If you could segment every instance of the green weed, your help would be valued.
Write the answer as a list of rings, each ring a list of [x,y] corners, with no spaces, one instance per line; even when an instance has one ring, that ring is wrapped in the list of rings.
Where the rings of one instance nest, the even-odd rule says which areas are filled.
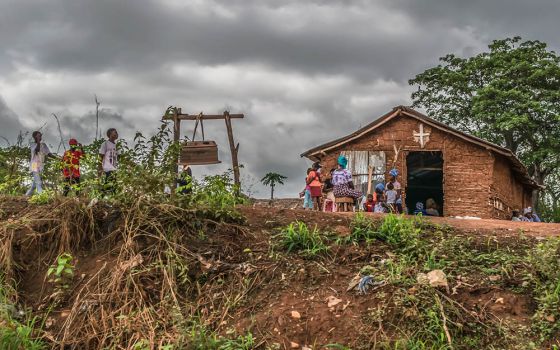
[[[36,193],[29,198],[29,203],[38,205],[42,205],[47,204],[53,201],[55,197],[55,193],[51,190],[47,189],[45,190],[44,190],[40,193]]]
[[[553,238],[541,243],[529,252],[526,260],[530,269],[526,277],[526,281],[532,290],[534,298],[537,304],[537,309],[533,317],[533,328],[540,336],[542,341],[556,334],[560,331],[560,243],[560,238]]]
[[[195,324],[191,326],[188,338],[188,344],[187,349],[198,350],[250,350],[254,348],[255,340],[250,332],[245,335],[241,335],[232,339],[220,336],[204,327],[203,325]]]
[[[10,295],[13,294],[13,290],[5,283],[2,275],[0,273],[0,349],[11,350],[18,350],[22,349],[31,350],[41,350],[46,349],[46,345],[40,340],[35,338],[34,333],[36,332],[37,318],[32,318],[22,321],[14,319],[14,315],[16,308],[12,303]],[[17,316],[26,316],[23,314]]]
[[[296,221],[291,223],[287,226],[281,229],[280,237],[281,239],[281,244],[288,252],[297,251],[306,256],[313,256],[328,251],[328,246],[324,243],[325,239],[318,230],[316,226],[311,230],[304,222]]]
[[[343,238],[345,242],[349,242],[358,243],[364,241],[369,244],[377,238],[375,225],[373,221],[365,216],[363,212],[359,212],[355,214],[355,215],[350,225],[350,229],[351,233],[348,237]]]
[[[50,282],[55,284],[57,288],[66,289],[70,287],[70,284],[74,276],[74,265],[72,264],[73,258],[71,254],[67,253],[63,253],[57,257],[56,264],[51,265],[47,271],[47,276]]]

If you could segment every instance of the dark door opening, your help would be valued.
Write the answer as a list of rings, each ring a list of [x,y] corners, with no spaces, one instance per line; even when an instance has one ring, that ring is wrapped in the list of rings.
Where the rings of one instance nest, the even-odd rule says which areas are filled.
[[[442,216],[444,207],[443,198],[443,159],[442,152],[432,151],[418,151],[416,152],[410,152],[407,156],[407,168],[406,205],[410,214],[414,212],[417,202],[422,202],[426,210],[426,201],[431,198],[435,201],[440,216]]]

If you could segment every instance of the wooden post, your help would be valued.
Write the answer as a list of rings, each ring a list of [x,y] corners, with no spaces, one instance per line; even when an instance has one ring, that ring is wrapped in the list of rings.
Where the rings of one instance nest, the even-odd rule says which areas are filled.
[[[238,160],[237,156],[239,148],[239,143],[235,146],[234,143],[233,133],[230,115],[228,111],[226,111],[223,113],[226,125],[231,154],[232,158],[233,171],[234,179],[234,183],[240,191],[239,185],[240,187],[240,176]]]
[[[173,141],[177,144],[180,140],[180,127],[181,121],[178,117],[180,113],[181,115],[181,110],[182,109],[178,108],[174,110],[173,121],[174,125],[173,130]],[[174,195],[176,191],[178,182],[179,172],[179,167],[177,163],[175,166],[175,173],[176,175],[173,181],[173,187],[171,190],[171,194]]]
[[[367,195],[371,194],[372,185],[371,183],[372,179],[373,167],[369,166],[371,167],[368,167],[368,180]]]

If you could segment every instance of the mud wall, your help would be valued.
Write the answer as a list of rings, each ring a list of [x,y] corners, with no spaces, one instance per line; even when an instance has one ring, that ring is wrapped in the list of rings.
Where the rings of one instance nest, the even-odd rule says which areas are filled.
[[[336,166],[336,160],[341,151],[384,151],[386,155],[386,170],[396,167],[400,174],[398,179],[403,188],[403,193],[406,186],[406,155],[411,151],[442,151],[444,160],[444,181],[443,188],[444,192],[443,215],[448,216],[475,216],[483,218],[491,218],[494,213],[490,204],[490,189],[494,160],[492,153],[484,148],[442,131],[423,124],[423,132],[429,134],[429,138],[422,149],[418,139],[414,137],[413,132],[419,132],[420,121],[405,115],[401,115],[380,126],[370,134],[329,151],[321,159],[325,173]],[[404,196],[404,204],[412,208],[415,204],[408,204]],[[394,149],[395,145],[400,150],[396,156]]]
[[[511,219],[511,211],[515,209],[521,210],[525,207],[530,206],[530,191],[525,191],[524,187],[516,178],[514,173],[509,165],[509,162],[503,157],[496,155],[494,163],[492,181],[490,190],[491,194],[490,201],[492,213],[492,217],[496,218],[507,219]]]

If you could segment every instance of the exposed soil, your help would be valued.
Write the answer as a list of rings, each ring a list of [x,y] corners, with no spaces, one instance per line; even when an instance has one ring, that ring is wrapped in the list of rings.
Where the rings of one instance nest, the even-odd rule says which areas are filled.
[[[353,213],[324,213],[259,205],[241,207],[240,211],[247,219],[236,235],[226,230],[214,229],[211,238],[201,241],[192,238],[190,249],[197,254],[199,263],[188,272],[192,279],[224,283],[223,291],[214,285],[197,297],[200,315],[204,316],[225,308],[221,319],[210,324],[223,336],[235,328],[238,334],[252,333],[257,340],[257,347],[278,343],[284,349],[310,347],[317,350],[320,345],[335,343],[356,347],[369,345],[373,349],[382,336],[390,336],[390,330],[382,328],[375,315],[380,305],[391,304],[395,293],[416,294],[415,288],[403,291],[389,284],[376,287],[364,295],[348,287],[362,267],[392,256],[391,250],[382,242],[371,245],[342,245],[333,247],[325,259],[306,259],[295,254],[287,258],[276,258],[271,243],[280,228],[296,220],[302,221],[312,227],[341,236],[349,235]],[[122,224],[118,215],[112,216],[111,208],[101,207],[94,211],[100,226],[107,232],[94,242],[81,244],[80,250],[73,252],[76,258],[75,277],[68,298],[52,310],[45,332],[53,340],[60,340],[74,301],[88,286],[123,262],[118,260],[118,248],[124,243],[118,235],[108,235]],[[449,280],[453,292],[445,294],[468,312],[478,315],[489,315],[512,325],[527,326],[534,312],[534,305],[531,296],[518,293],[519,281],[498,281],[474,274]],[[31,231],[20,229],[13,244],[13,260],[18,264],[17,273],[19,303],[24,305],[37,315],[41,315],[48,304],[52,288],[46,281],[46,271],[55,256],[51,248],[41,246],[40,237],[30,237]],[[479,237],[482,243],[491,239],[514,250],[525,249],[526,242],[521,243],[520,232],[535,242],[542,237],[560,235],[560,224],[519,223],[495,220],[466,220],[446,218],[428,218],[435,224],[449,226],[449,231],[457,235]],[[0,221],[14,220],[38,209],[22,199],[9,197],[0,201]],[[145,297],[150,300],[150,289],[156,290],[157,280],[144,280]],[[224,296],[237,288],[244,291],[234,303]],[[389,314],[383,322],[396,322],[407,315]],[[246,283],[251,284],[246,289],[228,283]],[[145,247],[153,243],[147,240],[134,242]],[[370,214],[373,220],[382,220],[384,215]],[[234,270],[242,279],[229,279]]]

